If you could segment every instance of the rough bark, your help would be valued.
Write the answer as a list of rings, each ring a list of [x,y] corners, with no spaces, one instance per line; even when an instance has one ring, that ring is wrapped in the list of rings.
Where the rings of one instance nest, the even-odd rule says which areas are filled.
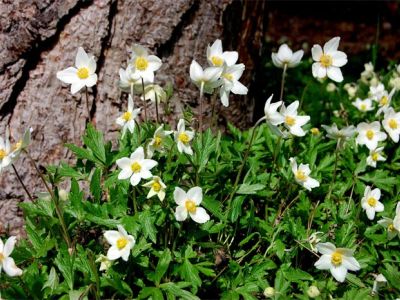
[[[73,64],[77,48],[81,46],[97,58],[98,83],[90,92],[90,113],[97,127],[105,132],[106,139],[114,139],[118,131],[115,120],[126,103],[118,87],[118,69],[125,66],[129,47],[134,43],[142,44],[163,59],[163,67],[157,72],[156,79],[158,84],[173,83],[175,95],[170,107],[173,113],[164,117],[164,121],[174,123],[188,105],[194,112],[198,107],[198,90],[190,83],[189,66],[193,58],[205,65],[206,46],[217,38],[222,38],[224,46],[232,50],[239,50],[242,62],[249,66],[245,74],[245,83],[250,81],[254,60],[261,45],[262,25],[262,10],[249,8],[251,1],[242,2],[227,0],[206,1],[186,0],[138,0],[105,0],[83,1],[76,0],[36,1],[25,0],[7,1],[3,0],[0,4],[2,16],[0,23],[0,134],[4,134],[6,126],[10,126],[13,137],[18,137],[29,125],[34,129],[30,151],[33,157],[43,165],[73,160],[72,154],[63,147],[64,142],[80,143],[80,137],[84,131],[88,116],[84,94],[71,95],[68,87],[56,79],[56,72]],[[16,204],[26,198],[12,170],[3,171],[0,181],[0,229],[9,229],[16,234],[22,225]],[[231,109],[222,111],[221,120],[226,119],[240,126],[248,125],[251,121],[251,103],[248,97],[240,97],[240,101],[232,101]],[[22,157],[15,165],[32,194],[44,190],[26,158]],[[250,52],[246,45],[249,40],[253,41],[253,48]],[[149,113],[154,116],[154,107],[149,106]],[[210,115],[209,102],[204,113]],[[241,30],[247,33],[239,37]],[[232,31],[232,22],[237,26]],[[254,18],[258,21],[253,25]]]

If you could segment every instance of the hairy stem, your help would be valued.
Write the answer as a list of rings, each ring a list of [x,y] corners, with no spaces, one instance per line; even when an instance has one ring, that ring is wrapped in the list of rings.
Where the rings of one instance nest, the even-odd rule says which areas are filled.
[[[35,202],[33,197],[32,196],[29,192],[23,181],[14,165],[15,164],[11,164],[14,171],[18,179],[21,184],[21,185],[28,196],[32,202]]]

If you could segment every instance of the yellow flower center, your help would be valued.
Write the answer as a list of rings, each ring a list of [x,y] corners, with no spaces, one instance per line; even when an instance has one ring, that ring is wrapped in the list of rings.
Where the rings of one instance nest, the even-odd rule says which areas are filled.
[[[311,128],[310,130],[313,135],[318,135],[320,132],[318,128]]]
[[[152,185],[152,187],[155,192],[159,192],[161,189],[161,184],[157,181],[155,181]]]
[[[379,155],[377,152],[373,152],[371,156],[371,157],[373,161],[378,161]]]
[[[193,213],[197,212],[196,211],[196,207],[195,203],[191,200],[188,199],[187,201],[186,199],[185,206],[188,212]]]
[[[390,119],[388,123],[390,128],[392,129],[396,129],[398,128],[398,124],[396,120],[394,119]]]
[[[233,81],[233,79],[234,79],[232,74],[228,73],[224,73],[226,74],[223,74],[223,77],[231,81]]]
[[[372,140],[374,136],[374,131],[372,130],[367,130],[366,135],[366,137],[370,140]]]
[[[374,207],[376,206],[377,202],[377,200],[373,197],[369,197],[371,198],[368,198],[367,202],[369,206]]]
[[[360,109],[363,111],[365,111],[367,109],[367,105],[363,103],[363,104],[360,105]]]
[[[320,62],[323,67],[327,68],[331,66],[332,64],[332,57],[330,55],[324,54],[323,54],[320,59]]]
[[[303,171],[299,170],[298,170],[295,175],[296,179],[302,181],[306,181],[307,177]]]
[[[141,165],[139,163],[135,162],[131,165],[131,170],[135,173],[136,173],[140,172],[141,168]]]
[[[388,227],[388,231],[394,231],[395,229],[393,224],[389,224]]]
[[[128,240],[126,238],[122,237],[118,239],[116,244],[118,249],[120,250],[124,248],[128,243]]]
[[[160,147],[162,143],[162,138],[160,136],[156,136],[154,139],[154,146],[156,147]]]
[[[383,106],[387,104],[388,104],[389,100],[387,96],[382,96],[382,97],[379,102],[380,105]]]
[[[0,160],[3,160],[7,154],[5,150],[4,149],[0,149]]]
[[[122,119],[126,122],[130,121],[131,120],[131,116],[132,116],[131,112],[126,112],[122,115]]]
[[[5,257],[4,257],[3,253],[0,252],[0,263],[2,263]]]
[[[342,254],[336,251],[336,252],[333,253],[331,257],[331,262],[334,266],[338,266],[342,264],[343,257],[342,259]]]
[[[136,69],[140,70],[141,71],[145,71],[148,67],[148,60],[146,58],[142,57],[137,57],[135,61],[135,65]]]
[[[22,145],[22,141],[19,141],[13,145],[13,150],[15,151],[20,149]]]
[[[212,56],[211,59],[212,62],[214,66],[215,66],[219,67],[223,65],[224,61],[223,59],[217,56]]]
[[[84,67],[80,68],[79,68],[77,72],[77,76],[81,79],[87,79],[89,76],[89,72],[88,68]]]
[[[188,135],[184,132],[183,132],[181,133],[180,133],[178,137],[179,141],[180,141],[184,144],[187,144],[188,143],[190,139]]]
[[[288,116],[286,116],[285,119],[285,123],[289,126],[293,126],[296,122],[295,118]]]

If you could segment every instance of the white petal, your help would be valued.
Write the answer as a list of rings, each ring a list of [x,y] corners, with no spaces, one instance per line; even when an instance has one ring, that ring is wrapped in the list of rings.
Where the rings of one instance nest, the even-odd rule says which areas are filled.
[[[292,58],[293,53],[291,49],[289,48],[287,44],[283,44],[279,47],[277,55],[279,59],[283,62],[288,63]]]
[[[139,147],[131,154],[130,159],[134,161],[140,161],[144,159],[144,151],[143,147],[139,146],[141,147]]]
[[[229,105],[229,91],[225,91],[225,90],[221,88],[220,92],[220,96],[221,102],[222,103],[224,107],[228,107]]]
[[[92,58],[90,58],[87,66],[89,70],[90,75],[91,74],[94,74],[96,70],[96,62],[93,56]]]
[[[277,67],[280,68],[284,67],[283,66],[283,65],[282,61],[280,61],[277,55],[277,53],[272,53],[271,57],[272,59],[273,64]]]
[[[193,201],[196,205],[196,206],[200,204],[202,201],[203,196],[202,193],[202,188],[200,187],[192,187],[187,193],[187,198]]]
[[[231,66],[235,64],[237,62],[238,58],[238,52],[234,51],[225,51],[222,55],[227,66]]]
[[[313,63],[312,68],[312,73],[315,78],[325,78],[326,76],[326,68],[321,65],[321,64],[317,62],[318,63]]]
[[[151,55],[147,57],[149,64],[148,69],[153,72],[158,70],[161,67],[162,63],[161,59],[154,55]]]
[[[326,254],[328,255],[336,251],[336,249],[335,245],[329,242],[325,243],[318,243],[316,246],[317,250],[322,254]]]
[[[314,265],[317,269],[322,270],[326,270],[330,269],[332,265],[331,262],[331,256],[329,255],[322,255],[317,262],[316,261]]]
[[[113,246],[109,248],[107,254],[107,258],[110,260],[115,260],[121,257],[121,251],[115,246]]]
[[[133,174],[130,179],[130,182],[132,186],[134,186],[138,185],[141,180],[141,178],[140,174],[136,173],[133,173]]]
[[[339,82],[343,81],[343,76],[341,70],[337,67],[332,66],[327,68],[327,76],[331,79],[337,82]]]
[[[111,245],[115,245],[116,244],[118,239],[121,238],[121,235],[119,231],[111,230],[104,232],[104,236],[109,244]]]
[[[357,260],[353,257],[343,257],[343,266],[349,270],[353,271],[357,271],[361,269],[360,265]]]
[[[130,168],[131,165],[133,161],[130,159],[126,157],[122,157],[124,158],[118,159],[116,160],[116,164],[122,169],[126,168]]]
[[[216,39],[210,48],[210,56],[219,55],[217,56],[222,55],[223,50],[222,45],[222,41],[220,39]]]
[[[97,74],[93,74],[91,75],[85,80],[85,84],[87,87],[91,87],[95,85],[97,82]]]
[[[206,81],[211,82],[215,82],[218,80],[222,73],[223,69],[218,67],[209,67],[204,70],[204,77]]]
[[[146,179],[148,179],[154,176],[152,174],[149,170],[144,169],[142,169],[140,173],[139,172],[141,178]]]
[[[4,256],[7,257],[11,254],[14,248],[16,241],[16,237],[14,236],[12,236],[8,238],[4,246],[3,253]]]
[[[370,207],[367,207],[366,210],[366,212],[368,219],[373,220],[375,216],[375,209]]]
[[[325,44],[323,49],[325,54],[329,54],[335,51],[337,51],[339,45],[340,37],[334,37],[326,43]]]
[[[76,56],[75,61],[75,65],[77,68],[86,67],[87,67],[89,62],[89,58],[87,54],[83,48],[81,47],[79,47]]]
[[[331,54],[332,60],[332,65],[336,67],[340,67],[344,66],[347,62],[347,56],[344,52],[340,51],[337,51]]]
[[[236,81],[231,89],[232,93],[242,95],[246,95],[248,91],[247,87],[243,85],[243,84],[238,81]]]
[[[18,276],[22,275],[22,270],[18,268],[15,264],[14,260],[10,257],[6,257],[3,261],[3,267],[6,274],[11,277]]]
[[[176,204],[178,205],[182,205],[184,204],[186,199],[188,198],[186,192],[182,189],[178,187],[175,187],[174,194],[174,199]]]
[[[146,169],[150,170],[159,164],[158,163],[158,162],[154,160],[148,159],[144,159],[142,162],[142,167],[146,168]]]
[[[65,83],[70,84],[71,84],[79,80],[80,80],[77,75],[77,69],[73,67],[70,67],[61,71],[57,72],[57,78]]]
[[[195,213],[189,213],[191,218],[196,222],[202,224],[206,222],[210,219],[210,217],[207,213],[204,208],[200,207],[197,207]]]
[[[203,70],[201,66],[194,60],[193,60],[190,66],[190,76],[193,81],[201,81],[203,77]]]
[[[131,248],[127,246],[126,247],[122,249],[121,253],[121,257],[124,261],[128,261],[128,260],[130,253]]]
[[[85,86],[85,81],[83,80],[79,80],[71,84],[71,93],[74,94],[78,92],[80,90]]]
[[[341,265],[337,267],[333,267],[330,269],[331,273],[336,280],[340,282],[344,282],[345,278],[347,274],[347,269],[342,265]]]
[[[175,217],[177,221],[183,221],[187,219],[187,215],[188,215],[186,208],[183,206],[178,206],[177,208],[176,206]]]
[[[314,61],[320,61],[320,59],[323,53],[322,49],[320,45],[314,45],[311,49],[312,57]]]
[[[287,66],[292,68],[297,66],[300,62],[303,56],[304,52],[303,50],[299,50],[297,51],[293,54],[293,55],[291,60]]]

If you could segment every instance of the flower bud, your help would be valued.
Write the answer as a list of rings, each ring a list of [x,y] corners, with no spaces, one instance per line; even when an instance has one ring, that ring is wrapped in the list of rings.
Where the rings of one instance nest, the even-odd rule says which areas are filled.
[[[320,291],[319,291],[318,287],[317,287],[313,285],[309,287],[307,291],[307,295],[311,298],[315,298],[319,296],[320,295]]]
[[[275,289],[272,287],[267,287],[264,291],[263,293],[266,298],[271,298],[275,296]]]

